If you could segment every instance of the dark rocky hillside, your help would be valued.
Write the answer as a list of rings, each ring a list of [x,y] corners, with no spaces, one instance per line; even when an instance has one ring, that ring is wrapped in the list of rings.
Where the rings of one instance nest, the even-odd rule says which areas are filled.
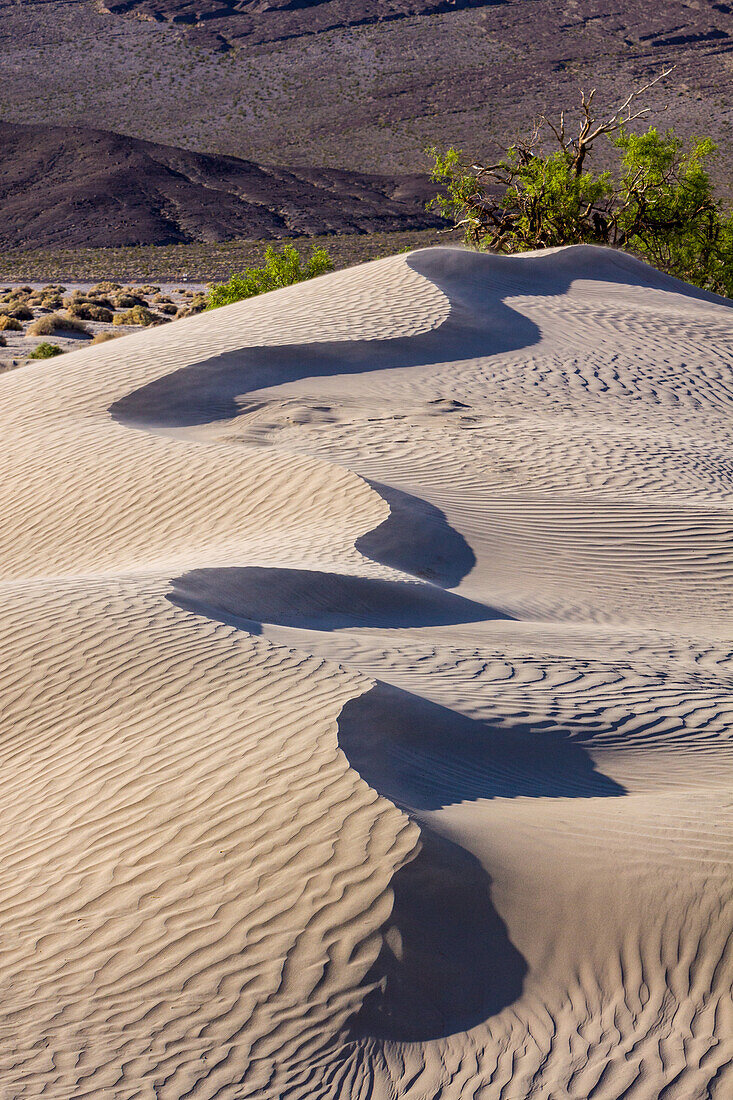
[[[224,47],[245,41],[249,44],[275,41],[336,28],[353,27],[420,16],[501,5],[511,9],[518,6],[510,0],[97,0],[98,10],[117,15],[128,15],[181,27]],[[705,0],[694,4],[681,0],[653,3],[648,0],[578,0],[568,3],[544,3],[540,0],[522,0],[526,38],[541,37],[557,49],[564,37],[575,38],[581,24],[586,34],[586,51],[597,52],[599,41],[610,30],[620,31],[631,45],[665,56],[695,46],[731,45],[731,29],[729,20],[733,7],[719,0]],[[506,29],[512,29],[512,16],[507,12]]]
[[[367,172],[425,171],[425,145],[454,143],[485,157],[493,139],[504,141],[529,128],[538,113],[577,102],[579,89],[598,86],[598,99],[612,104],[637,82],[674,64],[673,74],[649,96],[658,120],[686,134],[708,132],[722,144],[719,176],[724,186],[733,176],[733,0],[368,0],[0,0],[0,118],[10,121],[87,126],[212,154],[227,154],[263,163],[325,165]]]
[[[649,93],[653,122],[687,135],[710,134],[721,147],[714,175],[722,194],[733,203],[733,0],[307,0],[0,0],[0,119],[17,124],[37,123],[65,129],[31,139],[5,128],[0,135],[1,240],[7,243],[206,239],[248,234],[396,228],[425,224],[420,184],[395,177],[427,170],[426,146],[455,144],[479,157],[490,157],[496,145],[528,131],[538,114],[577,103],[580,89],[598,88],[597,101],[613,105],[637,83],[673,66],[672,74]],[[310,170],[257,168],[262,165],[311,165]],[[68,133],[69,126],[82,126],[87,136]],[[329,169],[348,170],[357,176],[334,175]],[[130,145],[102,130],[136,140]]]
[[[217,48],[226,49],[244,42],[248,44],[279,41],[339,28],[356,27],[408,18],[489,6],[506,0],[98,0],[97,6],[100,11],[116,15],[127,15],[184,28],[201,40]]]
[[[210,156],[92,129],[0,124],[0,246],[8,248],[57,246],[104,246],[298,236],[340,232],[366,232],[425,227],[439,223],[425,211],[425,201],[434,191],[426,177],[370,175],[327,169],[269,167],[230,157]]]

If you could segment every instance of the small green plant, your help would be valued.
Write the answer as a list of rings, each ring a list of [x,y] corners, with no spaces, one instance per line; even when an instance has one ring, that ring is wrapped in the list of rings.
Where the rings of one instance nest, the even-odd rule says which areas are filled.
[[[227,282],[212,286],[209,292],[206,308],[210,310],[258,295],[262,293],[299,283],[333,270],[333,263],[327,252],[320,248],[315,249],[304,265],[295,246],[286,245],[279,252],[269,246],[265,252],[265,261],[263,265],[250,267],[240,274],[234,274]]]
[[[714,196],[706,164],[717,148],[709,138],[696,139],[688,146],[671,130],[661,132],[653,127],[642,133],[631,132],[628,124],[649,114],[649,108],[633,109],[635,98],[658,81],[653,81],[629,95],[621,107],[599,118],[594,109],[594,92],[582,96],[578,126],[570,128],[563,113],[556,123],[543,117],[528,140],[517,140],[493,165],[467,162],[455,147],[441,153],[433,149],[433,179],[444,188],[432,203],[464,231],[467,243],[503,254],[581,243],[591,243],[624,248],[671,275],[722,295],[733,296],[733,213],[724,211]],[[588,165],[601,138],[608,139],[616,149],[617,169],[597,171]],[[546,152],[548,139],[555,147]]]
[[[30,359],[38,360],[51,358],[64,353],[59,346],[44,341],[38,345],[29,356]]]

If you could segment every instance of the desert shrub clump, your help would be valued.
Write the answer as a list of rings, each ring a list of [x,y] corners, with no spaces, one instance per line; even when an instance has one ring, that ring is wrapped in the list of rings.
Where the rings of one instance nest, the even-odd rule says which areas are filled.
[[[122,333],[116,333],[109,331],[101,331],[94,335],[93,339],[91,341],[91,345],[95,345],[115,339],[123,335]]]
[[[333,261],[324,249],[315,249],[305,263],[293,245],[288,245],[277,251],[272,247],[266,248],[264,264],[250,267],[241,273],[232,275],[229,281],[210,287],[206,309],[213,309],[255,296],[268,291],[292,285],[309,279],[333,270]]]
[[[720,294],[733,296],[733,213],[725,211],[715,197],[706,166],[717,150],[714,141],[702,137],[687,144],[671,129],[661,132],[653,126],[642,133],[633,132],[629,124],[648,115],[649,107],[635,108],[637,97],[657,81],[653,81],[634,92],[617,109],[597,115],[593,92],[583,96],[575,124],[563,114],[556,122],[543,116],[528,139],[515,141],[493,164],[474,163],[453,147],[442,153],[433,148],[433,179],[444,187],[433,203],[463,231],[467,243],[504,254],[579,243],[601,244],[625,249],[675,277]],[[600,171],[590,164],[602,141],[609,143],[617,167]]]
[[[53,335],[57,332],[71,332],[83,335],[88,335],[89,331],[86,325],[80,320],[57,313],[50,313],[40,317],[28,326],[27,334],[35,336]]]
[[[115,314],[113,322],[116,325],[133,325],[148,326],[158,324],[162,322],[163,318],[152,312],[144,306],[139,305],[135,305],[124,313]]]
[[[22,331],[23,327],[20,321],[14,318],[4,314],[0,314],[0,332],[5,331]]]
[[[28,358],[37,360],[50,358],[62,354],[62,349],[58,346],[44,341],[37,346]]]
[[[11,305],[6,307],[7,315],[21,321],[32,320],[34,315],[32,309],[24,303],[17,305]]]
[[[67,308],[67,312],[69,316],[90,321],[109,323],[113,322],[113,310],[97,303],[85,301],[78,301],[70,304]]]

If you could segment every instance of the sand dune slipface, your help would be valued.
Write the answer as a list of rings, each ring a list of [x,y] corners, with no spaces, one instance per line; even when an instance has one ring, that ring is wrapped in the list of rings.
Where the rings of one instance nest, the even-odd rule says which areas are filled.
[[[725,1100],[733,1093],[731,727],[733,716],[733,314],[730,305],[668,279],[623,254],[583,247],[505,259],[440,248],[394,257],[1,376],[3,519],[0,840],[0,1091],[9,1097],[226,1098]]]

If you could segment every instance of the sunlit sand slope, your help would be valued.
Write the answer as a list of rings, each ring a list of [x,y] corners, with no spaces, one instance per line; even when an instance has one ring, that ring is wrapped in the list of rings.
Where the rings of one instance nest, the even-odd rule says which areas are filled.
[[[1,376],[0,679],[0,1096],[7,1097],[214,1098],[411,1100],[727,1100],[733,1093],[733,320],[731,305],[668,279],[623,254],[583,247],[505,259],[437,248],[381,261]]]

